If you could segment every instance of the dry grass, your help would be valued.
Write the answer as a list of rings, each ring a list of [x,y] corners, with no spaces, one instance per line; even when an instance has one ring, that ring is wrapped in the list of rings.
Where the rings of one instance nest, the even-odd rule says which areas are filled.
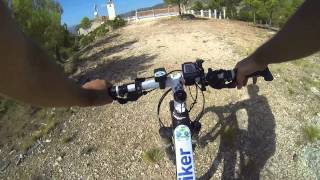
[[[318,140],[320,140],[320,128],[315,126],[310,126],[312,125],[308,126],[307,126],[303,128],[303,132],[305,136],[306,139],[310,142],[314,142]]]
[[[152,148],[154,149],[151,149],[143,154],[142,158],[145,162],[156,163],[163,159],[164,158],[164,154],[161,150],[157,148]]]
[[[49,117],[47,120],[47,122],[42,125],[39,129],[32,132],[31,136],[27,137],[24,141],[22,141],[21,145],[21,149],[22,151],[26,151],[32,146],[34,142],[48,134],[58,125],[58,121],[53,117]]]

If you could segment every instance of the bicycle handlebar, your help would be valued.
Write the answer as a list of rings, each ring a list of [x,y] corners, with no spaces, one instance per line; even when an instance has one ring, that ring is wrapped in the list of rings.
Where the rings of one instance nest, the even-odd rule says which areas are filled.
[[[184,63],[182,66],[182,73],[178,73],[174,75],[168,76],[169,74],[166,73],[164,68],[156,69],[154,79],[137,78],[134,83],[121,85],[119,86],[114,86],[109,89],[109,93],[112,98],[119,101],[119,103],[123,104],[129,101],[136,101],[140,97],[150,92],[149,90],[169,88],[175,88],[177,84],[181,83],[186,86],[195,85],[200,85],[202,92],[206,90],[205,86],[209,86],[215,89],[231,88],[235,88],[237,84],[236,81],[237,69],[229,70],[224,70],[222,69],[213,71],[210,67],[208,70],[208,73],[204,73],[202,66],[203,60],[197,60],[196,63]],[[248,78],[253,77],[263,77],[265,81],[272,81],[273,77],[269,69],[267,68],[262,71],[258,71],[248,76]]]
[[[237,84],[236,81],[237,69],[231,70],[223,70],[223,69],[212,71],[212,70],[210,67],[206,76],[206,80],[211,87],[215,89],[231,88],[235,88]],[[271,81],[274,79],[273,76],[270,71],[269,68],[266,68],[266,69],[262,71],[258,71],[248,76],[247,77],[247,78],[254,77],[263,77],[265,81]]]

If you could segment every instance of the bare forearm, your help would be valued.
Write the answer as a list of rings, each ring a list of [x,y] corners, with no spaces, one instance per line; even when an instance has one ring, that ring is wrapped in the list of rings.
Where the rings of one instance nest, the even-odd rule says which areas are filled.
[[[92,105],[94,100],[100,97],[102,98],[104,92],[100,92],[89,90],[85,90],[68,79],[60,68],[37,46],[23,35],[12,21],[2,3],[0,1],[0,21],[2,24],[0,35],[0,52],[1,56],[0,67],[0,93],[3,95],[31,104],[42,106],[85,106]]]
[[[264,64],[264,65],[283,62],[301,58],[305,57],[319,51],[320,47],[320,0],[306,0],[305,2],[286,24],[280,32],[276,34],[273,38],[266,43],[260,47],[250,56],[259,64]]]

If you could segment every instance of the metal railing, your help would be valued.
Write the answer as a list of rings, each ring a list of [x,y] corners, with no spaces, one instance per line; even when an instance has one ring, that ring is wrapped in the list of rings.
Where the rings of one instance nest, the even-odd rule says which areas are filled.
[[[226,14],[226,8],[223,8],[222,11],[219,11],[215,9],[214,10],[208,9],[210,10],[202,10],[198,11],[194,10],[188,10],[185,12],[183,13],[191,14],[195,15],[197,17],[206,18],[223,19],[227,19]]]
[[[136,10],[135,16],[130,16],[125,18],[126,20],[131,21],[147,19],[151,19],[155,18],[164,17],[176,16],[179,15],[179,11],[178,6],[174,6],[172,7],[168,7],[164,8],[154,9],[144,11],[140,11]]]

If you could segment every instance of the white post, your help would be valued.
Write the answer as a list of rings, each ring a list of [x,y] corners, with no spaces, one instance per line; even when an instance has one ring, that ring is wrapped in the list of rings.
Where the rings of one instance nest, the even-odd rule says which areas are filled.
[[[222,12],[220,10],[219,15],[219,19],[222,19]]]
[[[191,10],[191,14],[195,15],[195,14],[194,10]]]
[[[188,13],[186,12],[186,8],[187,7],[183,6],[183,14],[184,14]]]
[[[201,17],[204,17],[204,11],[202,10],[200,10],[200,13]]]
[[[209,18],[212,18],[212,10],[210,8],[208,12],[209,12]]]
[[[218,10],[214,9],[214,18],[217,19],[217,11]]]
[[[138,20],[138,11],[136,9],[136,14],[135,19]]]
[[[226,8],[224,6],[223,11],[223,19],[226,19]]]

